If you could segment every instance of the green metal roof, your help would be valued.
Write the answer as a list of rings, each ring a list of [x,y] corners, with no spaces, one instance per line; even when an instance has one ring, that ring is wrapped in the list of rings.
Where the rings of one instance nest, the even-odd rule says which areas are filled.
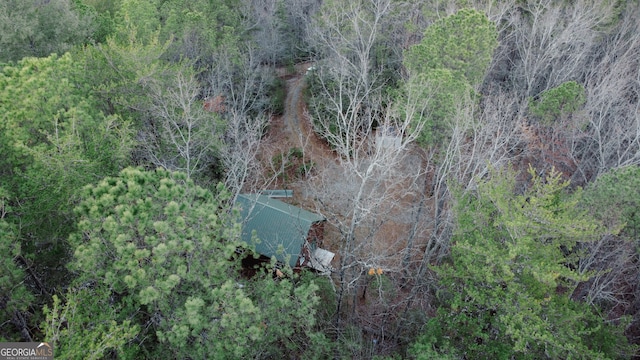
[[[240,210],[243,221],[242,230],[242,240],[250,244],[254,229],[260,242],[255,245],[257,253],[270,257],[275,256],[277,260],[289,264],[292,268],[296,265],[302,248],[312,224],[326,220],[323,216],[308,211],[267,196],[258,194],[241,194],[237,196],[236,205]]]

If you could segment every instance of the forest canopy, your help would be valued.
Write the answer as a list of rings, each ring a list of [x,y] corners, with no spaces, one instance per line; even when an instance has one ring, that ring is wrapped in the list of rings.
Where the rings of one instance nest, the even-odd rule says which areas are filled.
[[[226,358],[501,359],[625,359],[637,357],[640,340],[639,233],[640,175],[640,7],[637,1],[581,0],[572,1],[342,0],[8,0],[0,3],[0,253],[0,341],[48,341],[59,358],[159,359]],[[234,199],[247,192],[280,197],[287,208],[313,212],[323,219],[306,234],[294,267],[257,252],[255,244],[267,244],[280,254],[285,250],[274,223],[269,234],[242,241],[245,225]],[[334,255],[324,272],[304,261],[324,250]]]

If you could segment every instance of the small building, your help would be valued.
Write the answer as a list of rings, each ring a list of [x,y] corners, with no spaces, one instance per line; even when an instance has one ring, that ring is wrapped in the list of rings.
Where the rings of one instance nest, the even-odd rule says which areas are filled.
[[[239,194],[236,201],[236,206],[240,211],[242,219],[242,240],[249,244],[253,243],[253,236],[254,232],[258,240],[255,244],[255,248],[258,253],[269,258],[275,257],[279,262],[287,264],[292,268],[309,267],[324,273],[329,272],[331,268],[330,263],[334,256],[333,252],[321,249],[326,219],[322,216],[262,194]]]

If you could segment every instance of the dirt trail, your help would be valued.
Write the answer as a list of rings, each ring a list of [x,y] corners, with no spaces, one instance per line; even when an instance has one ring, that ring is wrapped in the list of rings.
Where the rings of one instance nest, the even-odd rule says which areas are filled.
[[[304,78],[298,75],[286,81],[287,94],[286,98],[283,118],[286,129],[294,140],[298,135],[302,135],[302,130],[300,126],[300,117],[298,114],[298,109],[303,106],[300,103]]]
[[[296,161],[306,164],[312,163],[314,169],[311,173],[317,173],[322,171],[328,166],[336,165],[337,159],[335,152],[330,149],[327,143],[318,137],[315,132],[307,113],[304,93],[305,89],[305,74],[311,63],[303,63],[295,66],[294,73],[284,67],[276,70],[279,78],[285,80],[286,92],[283,115],[270,118],[268,131],[261,146],[260,157],[267,170],[274,165],[279,166],[276,159],[281,158],[286,154],[290,154],[291,149],[297,148],[302,150],[303,158]],[[268,187],[272,189],[294,189],[294,199],[291,199],[294,204],[300,205],[308,201],[303,193],[304,183],[310,180],[306,177],[300,178],[298,174],[290,173],[286,176],[280,176],[272,183]]]
[[[326,161],[335,158],[335,154],[324,141],[319,138],[313,129],[311,122],[306,113],[306,105],[304,101],[303,93],[305,86],[305,76],[299,74],[287,80],[287,93],[283,118],[285,129],[289,136],[289,140],[297,147],[302,149],[305,157],[320,166],[324,165]]]

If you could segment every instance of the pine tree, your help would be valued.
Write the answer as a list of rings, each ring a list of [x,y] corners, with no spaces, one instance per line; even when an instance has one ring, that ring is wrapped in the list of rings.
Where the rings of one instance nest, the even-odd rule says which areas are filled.
[[[240,245],[238,227],[223,211],[228,196],[222,188],[215,196],[211,192],[197,186],[183,174],[159,169],[149,172],[127,167],[117,178],[106,178],[99,183],[84,190],[82,203],[77,207],[78,230],[69,240],[74,252],[74,260],[69,268],[78,274],[75,284],[93,284],[117,299],[115,313],[125,318],[133,318],[145,329],[151,330],[145,336],[157,337],[158,341],[166,344],[175,357],[183,357],[186,353],[242,355],[248,350],[248,344],[260,337],[259,310],[233,280],[239,266],[234,253]]]
[[[317,286],[312,283],[294,285],[290,280],[274,281],[269,272],[262,272],[250,279],[240,278],[238,254],[248,246],[240,241],[240,229],[233,212],[229,211],[229,193],[220,185],[215,193],[197,186],[185,174],[161,169],[146,171],[127,167],[116,177],[109,177],[83,190],[83,200],[75,210],[78,217],[77,231],[69,240],[75,256],[70,268],[77,276],[73,285],[80,289],[88,287],[99,300],[90,300],[88,308],[101,304],[110,308],[112,324],[117,327],[129,321],[140,329],[135,339],[147,339],[141,343],[122,346],[123,352],[137,357],[162,358],[243,358],[269,354],[273,356],[284,353],[298,354],[324,340],[314,329]],[[76,325],[77,329],[91,329],[96,326],[87,323]],[[78,316],[79,321],[94,321],[85,316]],[[61,334],[60,341],[75,341]],[[134,353],[139,346],[141,353]]]
[[[426,106],[425,112],[413,119],[415,123],[426,122],[426,126],[414,126],[421,129],[419,140],[423,145],[438,143],[447,136],[449,122],[461,101],[474,96],[474,88],[480,84],[491,61],[494,49],[498,46],[496,26],[482,13],[472,9],[462,9],[454,14],[436,21],[425,30],[423,39],[405,52],[403,64],[409,76],[402,90],[404,97],[421,99]]]
[[[5,215],[11,211],[8,202],[10,197],[8,192],[4,189],[0,187],[0,253],[5,255],[0,259],[0,323],[4,325],[0,327],[0,340],[5,341],[24,341],[29,340],[30,335],[27,330],[28,309],[35,299],[33,295],[25,285],[25,271],[16,264],[16,257],[21,255],[20,243],[17,240],[17,232],[15,227],[4,219]]]
[[[572,292],[579,282],[587,279],[589,274],[581,274],[575,269],[580,256],[578,244],[594,241],[606,234],[606,229],[577,206],[581,195],[580,189],[572,194],[567,193],[568,182],[562,181],[560,173],[553,171],[544,178],[531,171],[531,186],[523,195],[514,195],[516,180],[513,171],[493,171],[491,179],[479,182],[476,194],[458,195],[456,209],[458,218],[450,262],[435,269],[440,277],[440,299],[444,305],[439,309],[438,316],[429,323],[427,334],[423,340],[445,350],[451,345],[471,358],[588,358],[597,359],[623,357],[629,349],[623,334],[623,327],[605,323],[593,307],[571,299]]]

